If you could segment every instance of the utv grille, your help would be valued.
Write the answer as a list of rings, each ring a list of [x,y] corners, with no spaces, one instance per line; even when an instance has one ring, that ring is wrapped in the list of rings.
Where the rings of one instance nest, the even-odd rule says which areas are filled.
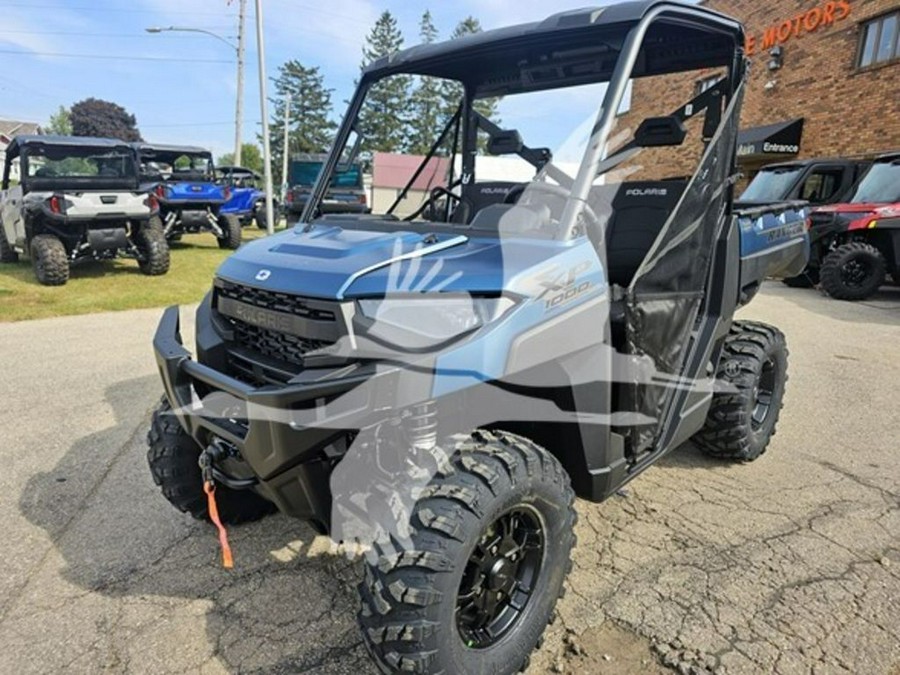
[[[344,330],[342,316],[336,303],[245,286],[217,279],[215,283],[215,306],[231,332],[226,336],[232,375],[257,384],[269,384],[288,381],[302,369],[305,357],[312,353],[326,350],[337,342]]]
[[[218,296],[227,298],[261,308],[290,314],[319,321],[335,321],[335,312],[325,309],[312,307],[309,300],[297,296],[249,287],[218,280],[216,283]]]
[[[307,353],[327,347],[332,343],[321,340],[313,340],[252,325],[236,319],[228,319],[234,330],[235,342],[242,348],[275,360],[302,366],[303,358]]]

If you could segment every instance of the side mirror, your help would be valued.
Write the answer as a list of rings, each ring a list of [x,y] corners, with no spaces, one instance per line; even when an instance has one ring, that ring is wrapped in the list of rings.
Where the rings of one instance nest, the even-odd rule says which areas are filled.
[[[635,134],[635,144],[639,147],[649,147],[678,146],[682,145],[687,135],[687,131],[683,123],[679,118],[672,116],[654,117],[645,119],[639,126]]]
[[[518,154],[524,149],[524,143],[520,134],[517,130],[503,130],[491,136],[487,150],[489,154],[494,156]]]

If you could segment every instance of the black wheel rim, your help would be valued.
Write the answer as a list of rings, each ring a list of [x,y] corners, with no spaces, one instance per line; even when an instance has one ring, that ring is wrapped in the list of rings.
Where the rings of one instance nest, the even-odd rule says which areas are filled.
[[[545,536],[541,518],[533,508],[522,505],[507,511],[484,530],[467,563],[457,596],[456,609],[456,625],[464,644],[471,649],[482,649],[492,646],[513,630],[521,618],[537,584],[544,558]]]
[[[777,378],[777,364],[773,358],[769,358],[764,364],[761,372],[759,382],[754,392],[754,406],[752,414],[752,428],[756,431],[764,426],[769,416],[772,406],[772,402],[774,395]]]
[[[841,278],[843,283],[848,287],[857,288],[865,284],[872,271],[870,265],[865,261],[857,258],[853,258],[845,263],[841,269]]]

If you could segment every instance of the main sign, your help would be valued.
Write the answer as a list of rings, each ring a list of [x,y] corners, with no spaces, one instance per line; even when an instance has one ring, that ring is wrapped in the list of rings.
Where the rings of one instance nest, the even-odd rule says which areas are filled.
[[[748,35],[746,42],[746,51],[749,56],[759,51],[765,51],[808,33],[815,32],[821,28],[833,25],[848,18],[851,13],[851,6],[848,0],[837,0],[824,3],[798,15],[768,27],[759,35]]]

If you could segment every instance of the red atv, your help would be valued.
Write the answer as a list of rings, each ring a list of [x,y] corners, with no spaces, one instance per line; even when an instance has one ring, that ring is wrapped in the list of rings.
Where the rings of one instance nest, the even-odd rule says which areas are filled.
[[[811,251],[809,265],[803,274],[788,281],[797,286],[801,280],[811,284],[820,282],[823,289],[833,298],[844,300],[863,300],[873,295],[884,282],[887,272],[891,274],[895,282],[900,283],[900,152],[878,158],[853,191],[847,203],[816,208],[811,215]]]

